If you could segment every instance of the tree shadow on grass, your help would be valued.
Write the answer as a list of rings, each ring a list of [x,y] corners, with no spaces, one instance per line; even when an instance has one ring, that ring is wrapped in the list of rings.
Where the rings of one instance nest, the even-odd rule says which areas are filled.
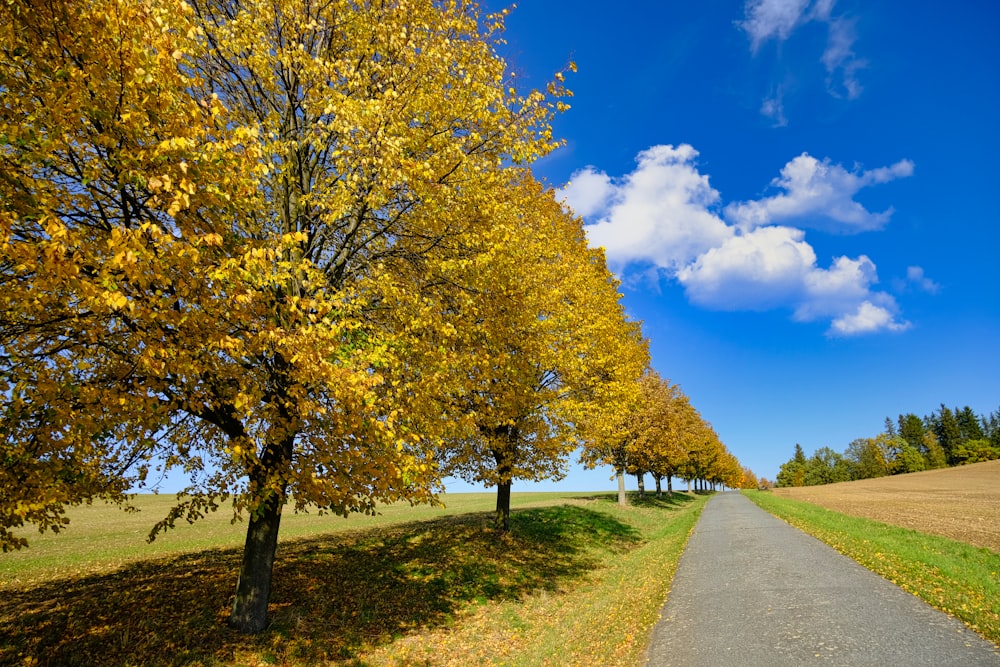
[[[669,510],[681,508],[696,500],[697,496],[694,492],[675,491],[671,494],[664,490],[659,498],[654,491],[647,491],[644,496],[635,491],[628,492],[627,499],[629,506],[645,507]],[[590,494],[578,497],[577,500],[606,502],[613,505],[617,505],[617,493],[608,493]]]
[[[26,591],[13,590],[0,593],[0,665],[135,665],[166,666],[270,663],[310,664],[327,660],[356,662],[360,653],[410,632],[446,624],[477,603],[521,598],[535,591],[567,589],[599,565],[601,553],[625,551],[642,542],[637,530],[609,515],[582,506],[564,505],[514,511],[511,534],[500,536],[489,526],[492,515],[476,514],[298,540],[280,544],[270,605],[271,627],[263,634],[249,637],[233,632],[226,625],[240,554],[236,549],[207,551],[130,565],[115,573],[49,583]]]

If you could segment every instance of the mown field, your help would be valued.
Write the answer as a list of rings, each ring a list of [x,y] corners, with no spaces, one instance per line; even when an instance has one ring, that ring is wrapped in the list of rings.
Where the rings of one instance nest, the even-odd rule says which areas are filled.
[[[342,518],[291,514],[284,517],[270,610],[272,625],[265,633],[248,639],[229,630],[225,623],[233,593],[244,527],[222,512],[192,526],[181,526],[149,545],[144,542],[149,526],[165,512],[169,497],[139,497],[142,512],[128,515],[101,505],[74,509],[70,529],[61,535],[36,536],[29,550],[0,555],[0,665],[364,665],[591,665],[638,665],[667,592],[674,568],[707,497],[677,493],[673,499],[648,498],[622,510],[611,495],[514,494],[511,534],[500,536],[490,527],[492,494],[464,494],[445,497],[446,508],[389,506],[379,516]]]

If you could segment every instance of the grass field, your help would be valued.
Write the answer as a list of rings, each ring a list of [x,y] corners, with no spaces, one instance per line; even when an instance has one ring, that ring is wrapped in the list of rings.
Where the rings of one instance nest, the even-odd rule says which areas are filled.
[[[817,538],[937,608],[955,616],[986,638],[1000,645],[1000,554],[990,549],[892,524],[830,510],[815,504],[768,492],[744,491],[746,495],[764,509]],[[966,521],[975,521],[975,517],[966,517]],[[923,512],[917,507],[913,515]]]
[[[511,534],[499,537],[489,526],[494,497],[486,493],[445,496],[446,508],[390,506],[380,516],[341,518],[291,514],[284,518],[270,609],[272,624],[267,632],[249,639],[225,627],[245,528],[221,512],[193,526],[181,526],[147,546],[144,539],[149,527],[165,512],[170,498],[142,497],[138,516],[99,505],[74,509],[70,529],[61,535],[35,536],[29,550],[0,556],[0,665],[302,665],[325,664],[374,665],[533,665],[639,665],[682,549],[707,498],[677,493],[673,500],[648,498],[621,510],[610,495],[514,494]]]

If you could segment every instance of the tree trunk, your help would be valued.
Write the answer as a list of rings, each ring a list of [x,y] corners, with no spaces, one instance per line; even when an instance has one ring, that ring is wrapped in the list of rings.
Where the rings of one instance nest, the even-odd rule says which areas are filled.
[[[616,469],[616,473],[618,485],[618,505],[622,507],[627,506],[627,499],[625,485],[624,469],[620,467]]]
[[[640,497],[645,497],[644,476],[644,472],[637,472],[636,475],[639,494]]]
[[[495,461],[498,480],[496,509],[494,524],[499,531],[505,532],[509,530],[510,505],[512,481],[512,462],[518,441],[519,433],[515,426],[503,426],[496,432],[499,442],[492,452]]]
[[[655,484],[656,490],[656,497],[661,499],[662,495],[662,488],[661,484],[662,476],[658,475],[654,475]]]
[[[505,532],[509,531],[510,506],[512,482],[509,480],[498,484],[496,511],[494,522],[495,527],[500,531]]]
[[[244,550],[237,587],[229,622],[232,627],[243,633],[259,633],[267,627],[267,614],[281,515],[286,500],[287,490],[286,473],[292,459],[294,440],[294,434],[291,430],[278,441],[267,444],[260,458],[249,472],[250,482],[248,492],[259,499],[259,504],[251,509]],[[284,421],[291,424],[291,418]]]
[[[667,481],[668,497],[671,498],[673,497],[672,484],[672,477],[671,475],[667,475]]]
[[[285,499],[283,493],[271,493],[259,510],[250,515],[244,551],[235,598],[229,622],[232,627],[243,633],[259,633],[267,627],[267,612],[272,580],[273,566],[276,550],[282,509]]]

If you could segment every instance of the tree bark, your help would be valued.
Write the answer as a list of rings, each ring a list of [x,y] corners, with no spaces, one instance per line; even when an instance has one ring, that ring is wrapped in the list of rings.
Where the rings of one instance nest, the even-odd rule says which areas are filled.
[[[673,497],[672,484],[672,477],[671,475],[667,475],[667,481],[668,497],[671,498]]]
[[[627,499],[625,487],[624,469],[620,467],[616,469],[616,473],[618,485],[618,505],[622,507],[627,506]]]
[[[492,450],[498,475],[496,511],[494,521],[495,527],[502,532],[507,532],[509,528],[510,509],[512,478],[512,460],[519,435],[518,431],[515,427],[505,426],[498,431],[497,436],[501,437],[501,442],[497,448]]]
[[[251,513],[249,522],[237,589],[229,622],[232,627],[243,633],[259,633],[267,627],[267,612],[282,509],[285,498],[283,493],[271,493],[263,503],[259,511]]]
[[[643,472],[637,472],[636,475],[639,494],[640,497],[645,497],[644,474]]]
[[[494,522],[495,527],[500,531],[505,532],[509,531],[510,506],[512,482],[509,480],[498,484],[496,511]]]
[[[656,497],[661,499],[662,495],[662,488],[661,484],[662,476],[658,475],[654,475],[655,484],[656,490]]]
[[[280,441],[268,444],[259,460],[250,471],[251,482],[249,492],[259,498],[259,504],[251,510],[236,593],[229,621],[232,628],[244,633],[259,633],[267,627],[267,611],[271,588],[274,561],[282,511],[287,493],[286,471],[291,462],[295,435],[285,434]]]

